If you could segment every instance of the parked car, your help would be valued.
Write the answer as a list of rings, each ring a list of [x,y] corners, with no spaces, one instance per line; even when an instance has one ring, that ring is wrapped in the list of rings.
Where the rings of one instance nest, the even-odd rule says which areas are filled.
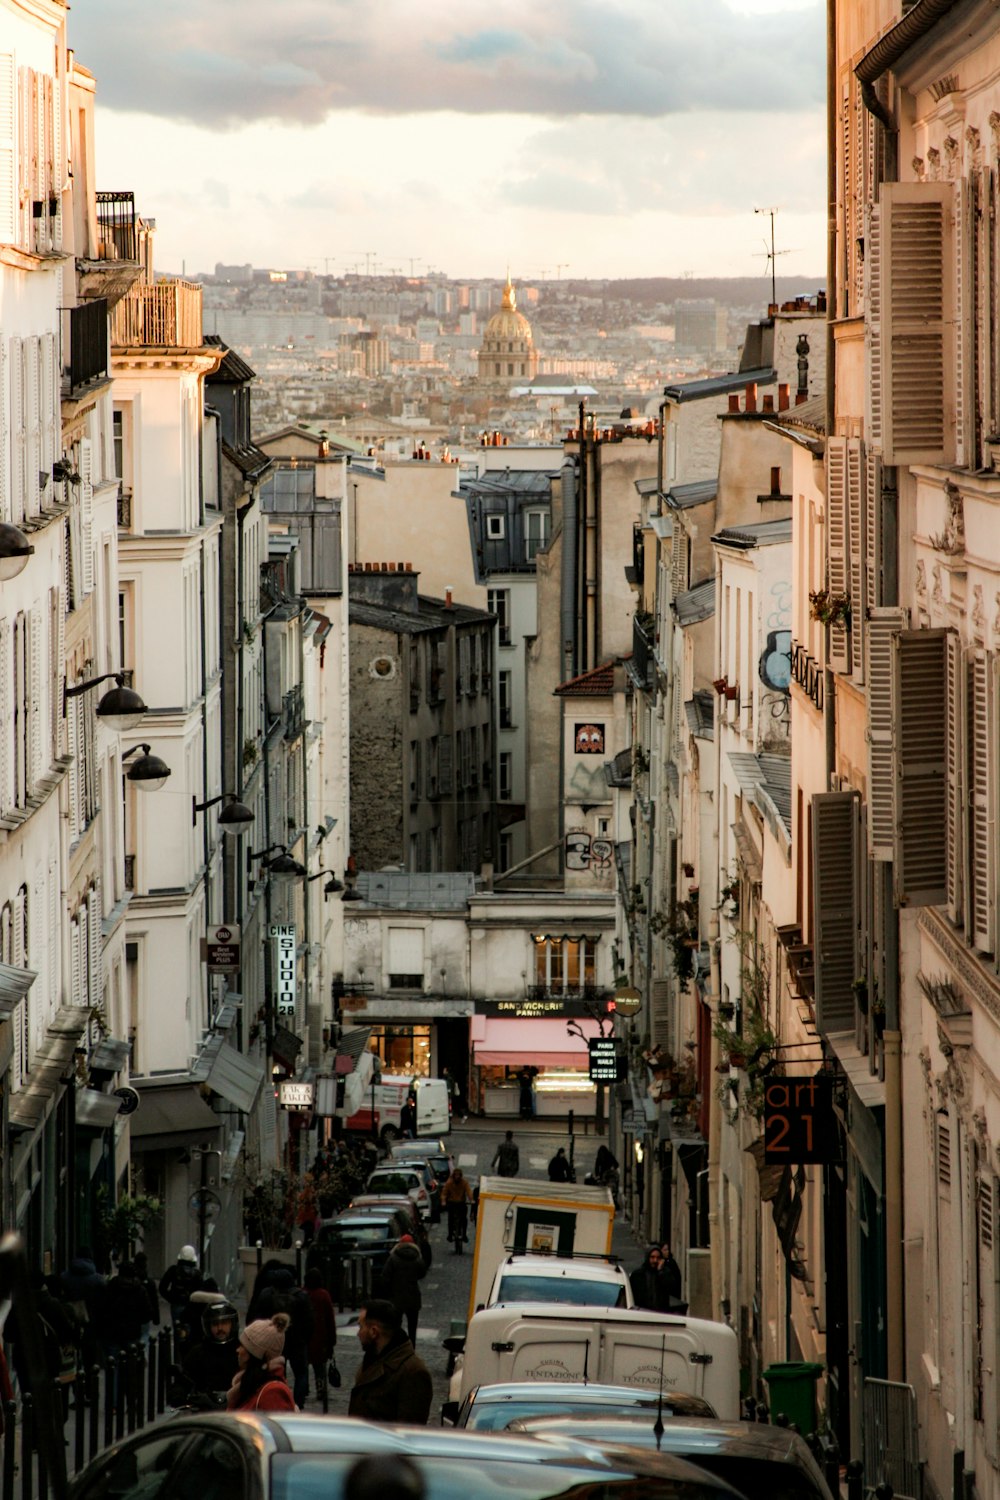
[[[653,1426],[659,1403],[658,1395],[647,1390],[624,1386],[554,1381],[513,1383],[478,1386],[453,1410],[447,1402],[441,1415],[458,1427],[482,1431],[500,1431],[528,1418],[575,1418],[584,1426],[587,1421],[643,1414]],[[663,1412],[672,1416],[714,1417],[710,1404],[700,1397],[674,1391],[663,1393]]]
[[[560,1303],[591,1306],[632,1308],[634,1300],[628,1275],[616,1260],[593,1257],[572,1258],[517,1253],[506,1256],[498,1268],[485,1306],[516,1302]]]
[[[420,1174],[429,1196],[431,1222],[439,1222],[441,1217],[440,1194],[441,1185],[435,1172],[426,1158],[406,1157],[400,1165],[406,1170],[413,1170]],[[385,1167],[391,1167],[394,1163],[388,1162]]]
[[[365,1195],[392,1196],[409,1196],[414,1200],[423,1218],[429,1221],[431,1210],[430,1195],[424,1179],[424,1174],[408,1165],[404,1167],[383,1166],[376,1169],[370,1176],[365,1185]]]
[[[70,1500],[148,1500],[185,1495],[211,1496],[213,1500],[342,1500],[346,1477],[357,1459],[371,1455],[406,1457],[420,1472],[425,1500],[468,1500],[472,1475],[478,1500],[554,1500],[570,1494],[574,1500],[646,1500],[653,1493],[661,1500],[740,1500],[736,1491],[702,1470],[674,1457],[621,1450],[609,1459],[593,1446],[567,1440],[544,1440],[389,1425],[319,1415],[289,1414],[218,1413],[177,1417],[112,1446],[92,1461],[71,1485]]]
[[[310,1249],[309,1261],[314,1264],[320,1263],[324,1257],[329,1264],[352,1253],[362,1252],[371,1256],[374,1272],[379,1271],[402,1234],[409,1232],[410,1225],[408,1215],[398,1208],[389,1208],[383,1214],[366,1212],[356,1213],[349,1209],[328,1220],[321,1221],[314,1245]]]
[[[411,1160],[425,1160],[437,1179],[438,1191],[436,1197],[437,1206],[434,1215],[434,1222],[440,1221],[440,1189],[454,1168],[454,1158],[442,1139],[426,1141],[396,1142],[392,1149],[392,1162],[407,1163]]]
[[[580,1413],[565,1417],[534,1416],[516,1420],[509,1429],[537,1437],[570,1437],[599,1445],[602,1450],[617,1451],[625,1445],[676,1455],[739,1488],[747,1500],[832,1500],[826,1481],[804,1438],[786,1428],[742,1421],[694,1420],[682,1417],[668,1419],[659,1438],[654,1430],[655,1411],[612,1418]]]
[[[346,1210],[352,1213],[383,1213],[390,1209],[400,1210],[406,1217],[409,1231],[416,1236],[422,1222],[419,1210],[413,1198],[408,1196],[397,1197],[362,1193],[353,1197]]]

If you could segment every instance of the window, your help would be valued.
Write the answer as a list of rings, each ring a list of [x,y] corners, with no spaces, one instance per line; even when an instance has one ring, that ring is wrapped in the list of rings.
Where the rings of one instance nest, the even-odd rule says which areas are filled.
[[[424,935],[422,928],[388,927],[388,972],[390,989],[423,989]]]
[[[498,642],[500,646],[508,646],[512,645],[510,618],[510,590],[506,588],[497,588],[488,590],[488,611],[497,617],[497,626]]]
[[[512,673],[508,671],[501,671],[498,675],[499,700],[498,704],[499,724],[501,728],[513,728],[512,697]]]
[[[505,516],[501,514],[491,514],[486,516],[486,534],[488,539],[493,540],[502,540],[505,536]]]
[[[181,1428],[153,1438],[148,1438],[116,1451],[107,1464],[101,1467],[83,1494],[85,1500],[96,1500],[100,1497],[111,1496],[118,1500],[155,1500],[156,1496],[177,1493],[171,1486],[171,1474],[176,1468],[180,1455],[190,1440],[190,1428]]]
[[[513,753],[509,751],[501,751],[499,757],[499,800],[510,800],[512,793],[513,765]]]
[[[548,510],[528,510],[524,516],[525,540],[525,555],[528,562],[533,561],[538,551],[544,549],[548,542],[550,517]]]
[[[535,984],[547,990],[566,993],[578,991],[585,986],[593,986],[595,982],[596,954],[596,940],[591,938],[550,937],[544,934],[533,937],[535,948]]]
[[[499,857],[499,869],[501,873],[510,868],[512,862],[513,848],[513,836],[511,832],[505,831],[500,834]]]
[[[598,838],[606,839],[610,837],[611,821],[610,817],[598,817],[596,821],[596,833]]]
[[[124,417],[121,408],[115,408],[113,414],[113,441],[114,463],[114,474],[120,481],[124,476]]]

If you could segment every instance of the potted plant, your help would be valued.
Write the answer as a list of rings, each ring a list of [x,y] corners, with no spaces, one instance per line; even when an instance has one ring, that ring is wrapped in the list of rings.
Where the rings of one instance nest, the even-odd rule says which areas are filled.
[[[713,680],[713,686],[718,695],[722,696],[725,692],[727,685],[727,679],[723,677]]]
[[[810,617],[814,620],[828,625],[841,622],[849,626],[851,614],[851,602],[850,595],[823,589],[810,592]]]
[[[693,863],[687,862],[682,863],[682,870],[685,877],[689,879],[694,877],[695,870]]]
[[[724,690],[724,695],[727,701],[737,701],[739,697],[739,687],[738,683],[730,684],[727,683]]]

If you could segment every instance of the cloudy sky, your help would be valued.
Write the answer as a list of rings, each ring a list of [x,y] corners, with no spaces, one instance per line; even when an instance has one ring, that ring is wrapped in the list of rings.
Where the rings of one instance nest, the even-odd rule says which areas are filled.
[[[319,269],[440,270],[457,277],[500,276],[508,262],[516,280],[549,276],[764,275],[762,207],[776,207],[780,272],[813,277],[824,267],[823,18],[819,0],[208,0],[77,0],[70,14],[70,42],[98,80],[98,183],[106,189],[133,188],[141,211],[158,219],[158,266],[164,270],[210,271],[217,261]]]

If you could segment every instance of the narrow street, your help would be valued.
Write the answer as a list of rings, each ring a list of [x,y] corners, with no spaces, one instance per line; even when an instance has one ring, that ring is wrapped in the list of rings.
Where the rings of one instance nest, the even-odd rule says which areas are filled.
[[[422,1285],[423,1302],[417,1334],[417,1349],[434,1379],[434,1400],[430,1419],[432,1426],[439,1421],[441,1404],[447,1397],[447,1354],[440,1342],[448,1335],[452,1320],[466,1321],[475,1246],[475,1229],[470,1226],[470,1239],[462,1256],[455,1255],[447,1240],[447,1228],[445,1219],[430,1228],[433,1262]],[[497,1145],[507,1128],[512,1129],[520,1151],[520,1178],[546,1179],[548,1162],[559,1145],[569,1146],[564,1120],[521,1122],[514,1120],[472,1120],[454,1128],[446,1139],[457,1163],[473,1183],[487,1173]],[[357,1311],[338,1314],[337,1362],[342,1375],[341,1389],[330,1392],[330,1414],[346,1414],[361,1351],[356,1336]],[[619,1216],[614,1224],[613,1247],[630,1269],[642,1258],[628,1224]],[[601,1137],[594,1137],[592,1123],[585,1137],[578,1128],[575,1139],[575,1161],[579,1182],[590,1169]],[[312,1392],[306,1410],[319,1409]]]

